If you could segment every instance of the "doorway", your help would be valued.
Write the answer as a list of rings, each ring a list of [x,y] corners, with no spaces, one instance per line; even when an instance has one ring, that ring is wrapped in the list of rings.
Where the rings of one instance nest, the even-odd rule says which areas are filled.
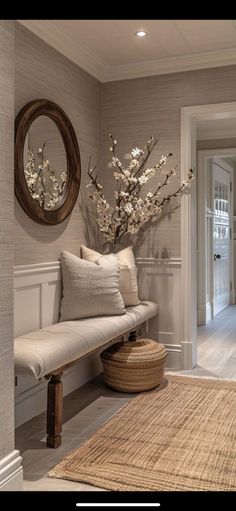
[[[198,215],[197,206],[197,186],[196,179],[191,188],[191,192],[183,197],[181,208],[181,250],[182,262],[181,279],[182,301],[182,323],[183,327],[182,340],[183,368],[190,369],[197,365],[197,302],[198,255],[197,236]],[[235,120],[235,128],[236,126],[236,102],[207,105],[203,105],[191,107],[183,107],[181,110],[181,179],[184,180],[186,176],[186,169],[192,168],[197,174],[197,123],[201,121],[224,119],[228,119]]]
[[[234,277],[234,231],[233,227],[234,199],[234,172],[236,153],[236,149],[220,149],[216,150],[199,150],[197,154],[197,236],[198,240],[197,245],[198,268],[197,279],[197,307],[198,311],[197,320],[198,326],[206,324],[231,304],[235,304]]]
[[[214,375],[226,378],[236,378],[236,368],[234,363],[236,352],[236,315],[234,274],[234,263],[235,259],[234,246],[235,190],[236,148],[232,149],[202,150],[197,151],[197,220],[198,240],[197,245],[198,263],[197,286],[198,317],[197,340],[197,365]]]

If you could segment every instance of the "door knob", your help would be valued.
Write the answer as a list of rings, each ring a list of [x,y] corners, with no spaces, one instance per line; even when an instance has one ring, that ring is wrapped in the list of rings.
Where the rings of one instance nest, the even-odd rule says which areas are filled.
[[[220,254],[216,254],[215,252],[214,257],[215,262],[217,259],[221,259],[221,255]]]

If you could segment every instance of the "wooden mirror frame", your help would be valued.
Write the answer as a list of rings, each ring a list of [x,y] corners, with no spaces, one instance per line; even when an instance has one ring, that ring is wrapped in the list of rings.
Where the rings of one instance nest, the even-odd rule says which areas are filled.
[[[75,204],[79,192],[81,177],[81,170],[80,153],[77,138],[73,127],[68,117],[58,105],[50,100],[40,99],[29,102],[24,106],[18,114],[15,121],[15,194],[21,206],[28,215],[36,222],[42,224],[54,225],[63,222],[71,212]],[[24,148],[26,136],[31,125],[35,119],[42,115],[49,117],[56,125],[61,135],[65,150],[67,163],[67,177],[64,195],[60,207],[52,211],[43,209],[31,196],[25,177],[24,170]]]

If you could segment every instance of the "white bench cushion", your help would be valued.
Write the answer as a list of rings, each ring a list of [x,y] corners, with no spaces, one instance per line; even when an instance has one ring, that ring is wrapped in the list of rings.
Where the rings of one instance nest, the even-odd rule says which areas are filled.
[[[100,347],[112,340],[135,328],[142,323],[156,315],[159,309],[158,304],[150,301],[145,301],[136,306],[128,307],[125,314],[120,316],[104,316],[61,322],[36,331],[25,334],[15,339],[14,355],[15,361],[15,375],[28,375],[40,378],[59,368]]]

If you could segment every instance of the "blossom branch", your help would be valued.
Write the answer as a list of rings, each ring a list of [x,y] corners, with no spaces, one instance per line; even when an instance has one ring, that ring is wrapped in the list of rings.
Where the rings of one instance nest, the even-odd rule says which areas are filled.
[[[59,181],[55,172],[51,167],[49,160],[46,159],[44,149],[45,149],[46,141],[44,141],[41,148],[38,149],[37,154],[39,162],[38,166],[32,149],[28,149],[28,161],[24,170],[24,172],[28,188],[33,199],[37,201],[40,206],[44,209],[50,209],[55,207],[63,193],[67,177],[65,172],[61,173]]]
[[[117,244],[125,235],[137,233],[147,221],[160,215],[166,202],[183,193],[190,187],[190,182],[193,178],[193,172],[190,170],[187,178],[176,191],[162,198],[157,197],[161,194],[161,190],[168,185],[170,179],[175,173],[175,168],[167,171],[163,182],[159,183],[154,192],[149,191],[143,198],[139,197],[142,187],[165,165],[167,161],[172,155],[172,152],[161,156],[160,161],[151,167],[145,169],[149,156],[158,142],[153,136],[147,141],[143,149],[134,148],[131,152],[131,161],[126,169],[117,157],[116,148],[117,142],[110,133],[109,135],[111,140],[112,164],[115,168],[113,176],[117,184],[116,189],[114,192],[116,206],[113,209],[106,200],[102,191],[102,187],[98,182],[97,175],[94,175],[95,167],[90,169],[91,159],[90,157],[89,164],[88,174],[90,178],[90,182],[88,186],[92,184],[95,190],[90,196],[96,204],[97,215],[96,220],[107,241],[115,248]]]
[[[175,198],[183,192],[184,190],[189,189],[189,187],[190,183],[193,178],[193,171],[191,168],[188,173],[188,180],[184,181],[178,189],[174,192],[166,197],[165,196],[159,204],[160,207],[162,207],[165,203],[166,202],[171,200],[171,198],[175,197]]]

